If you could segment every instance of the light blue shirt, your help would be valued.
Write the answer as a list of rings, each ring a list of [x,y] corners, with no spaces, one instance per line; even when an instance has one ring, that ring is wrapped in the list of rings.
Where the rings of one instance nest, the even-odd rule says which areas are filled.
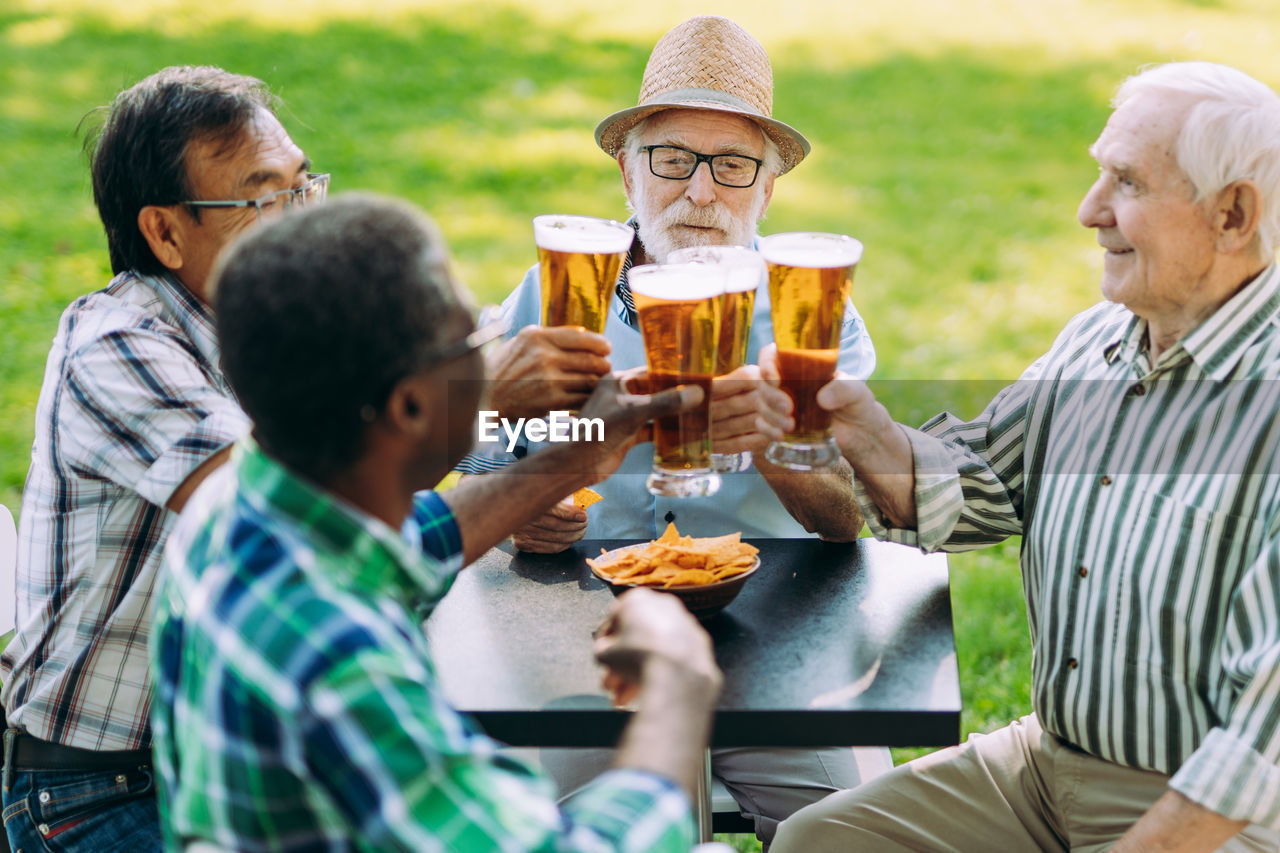
[[[762,476],[753,467],[745,472],[723,474],[720,489],[708,498],[661,498],[648,493],[645,482],[653,464],[653,444],[647,442],[632,449],[614,474],[594,488],[604,499],[589,511],[588,538],[654,538],[673,519],[682,533],[707,537],[741,530],[745,537],[801,537],[809,535],[785,509]],[[627,320],[628,310],[615,290],[604,333],[612,348],[610,363],[615,371],[646,365],[641,332]],[[875,352],[863,321],[851,302],[846,302],[837,368],[858,378],[868,378],[875,365]],[[523,327],[541,323],[540,267],[534,265],[500,307],[511,337]],[[760,349],[774,341],[767,280],[763,277],[757,291],[746,363],[758,363]],[[458,469],[476,471],[515,459],[498,445],[485,445],[493,449],[468,457]],[[531,442],[527,451],[536,452],[541,445]]]

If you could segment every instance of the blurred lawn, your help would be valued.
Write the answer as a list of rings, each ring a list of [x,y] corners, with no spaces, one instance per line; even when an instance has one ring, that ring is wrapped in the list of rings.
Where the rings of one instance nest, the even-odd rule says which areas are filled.
[[[854,293],[880,352],[875,389],[899,419],[917,423],[944,406],[971,417],[992,392],[1046,348],[1068,317],[1096,300],[1101,257],[1091,234],[1074,223],[1075,206],[1096,172],[1085,150],[1103,126],[1114,85],[1143,64],[1175,59],[1231,61],[1274,86],[1280,83],[1280,40],[1272,0],[885,0],[774,3],[665,0],[623,6],[564,0],[551,4],[384,0],[374,11],[353,0],[222,0],[217,4],[137,0],[106,12],[93,0],[3,0],[0,8],[0,502],[18,507],[44,359],[62,307],[110,277],[76,128],[89,109],[162,65],[210,63],[261,77],[284,99],[283,121],[320,169],[334,173],[334,191],[369,189],[404,196],[431,212],[449,238],[462,276],[482,300],[500,299],[532,261],[529,218],[543,211],[625,216],[616,168],[593,144],[590,131],[603,115],[634,102],[641,70],[656,36],[691,13],[728,13],[762,39],[775,61],[777,116],[808,134],[816,149],[807,162],[780,181],[763,231],[828,230],[854,234],[867,245]],[[1016,562],[1016,541],[995,549],[951,558],[966,732],[995,728],[1027,709],[1028,649]]]

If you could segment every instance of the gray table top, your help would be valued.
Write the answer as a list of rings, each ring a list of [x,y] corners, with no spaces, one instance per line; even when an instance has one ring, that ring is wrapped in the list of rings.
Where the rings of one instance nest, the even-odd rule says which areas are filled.
[[[715,713],[713,746],[811,746],[834,745],[936,746],[957,743],[961,705],[945,557],[872,540],[838,544],[809,539],[751,539],[761,550],[762,566],[728,607],[707,623],[726,682]],[[613,596],[584,563],[585,557],[635,540],[585,540],[564,554],[549,556],[514,553],[508,545],[492,551],[463,572],[426,625],[444,692],[455,707],[473,716],[492,737],[517,746],[612,746],[630,715],[611,706],[591,654],[591,632],[603,619]]]

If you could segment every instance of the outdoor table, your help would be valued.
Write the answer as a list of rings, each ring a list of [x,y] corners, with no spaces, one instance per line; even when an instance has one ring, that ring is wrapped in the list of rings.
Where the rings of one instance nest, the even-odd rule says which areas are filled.
[[[725,683],[714,713],[712,746],[810,747],[815,746],[938,746],[958,743],[961,705],[945,556],[867,539],[851,543],[828,543],[815,539],[750,539],[760,549],[761,567],[726,608],[706,622]],[[426,624],[443,692],[455,708],[473,717],[491,737],[513,746],[606,747],[615,745],[631,713],[614,707],[600,685],[601,670],[592,657],[592,632],[605,617],[613,595],[591,572],[584,558],[637,540],[585,540],[560,555],[515,553],[508,542],[464,570]],[[704,789],[699,804],[700,829],[706,837],[710,817]]]

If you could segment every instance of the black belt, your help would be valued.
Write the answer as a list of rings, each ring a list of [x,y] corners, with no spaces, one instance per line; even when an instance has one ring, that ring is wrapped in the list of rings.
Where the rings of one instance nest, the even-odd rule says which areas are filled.
[[[4,761],[7,773],[16,770],[81,770],[86,771],[132,769],[152,764],[152,755],[150,748],[118,751],[100,751],[77,748],[40,740],[15,729],[10,729],[4,733]]]

